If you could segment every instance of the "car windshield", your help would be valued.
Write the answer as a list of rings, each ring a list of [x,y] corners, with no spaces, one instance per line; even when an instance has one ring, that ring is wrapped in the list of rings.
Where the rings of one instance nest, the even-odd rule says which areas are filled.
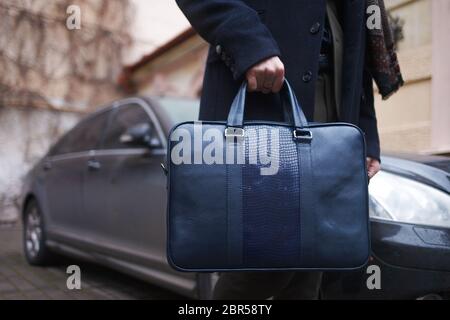
[[[191,99],[187,99],[168,97],[157,97],[157,102],[158,100],[160,106],[166,111],[170,118],[174,123],[179,123],[183,122],[188,121],[198,120],[199,110],[199,100]]]

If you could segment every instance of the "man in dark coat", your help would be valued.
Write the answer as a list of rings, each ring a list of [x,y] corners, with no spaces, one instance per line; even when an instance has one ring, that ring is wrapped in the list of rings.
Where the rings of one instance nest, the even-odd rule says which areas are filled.
[[[245,113],[246,119],[284,121],[276,93],[281,89],[285,76],[289,81],[309,121],[338,121],[352,123],[359,126],[365,134],[367,149],[367,163],[369,178],[380,170],[380,151],[371,75],[368,71],[366,60],[366,0],[213,0],[176,0],[179,6],[198,33],[210,44],[204,80],[200,111],[200,120],[226,120],[231,103],[243,80],[247,80],[249,91]],[[273,296],[277,298],[317,298],[321,274],[316,272],[263,272],[259,273],[225,273],[220,279],[215,291],[215,298],[267,298]],[[334,88],[339,88],[335,95],[330,95],[330,86]],[[326,38],[331,30],[334,34],[332,40]],[[335,47],[341,47],[340,53]],[[338,38],[337,29],[341,33]],[[331,44],[331,49],[326,49]]]

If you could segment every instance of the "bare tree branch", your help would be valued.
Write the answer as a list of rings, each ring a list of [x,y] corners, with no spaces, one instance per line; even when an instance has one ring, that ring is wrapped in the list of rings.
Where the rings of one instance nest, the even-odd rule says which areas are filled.
[[[116,90],[116,78],[122,66],[124,51],[132,42],[128,30],[133,11],[129,0],[56,0],[52,1],[40,0],[2,0],[0,4],[0,29],[0,69],[5,71],[0,73],[0,107],[10,104],[29,107],[43,107],[50,105],[52,100],[58,99],[70,105],[85,105],[90,106],[103,103],[109,93],[113,98]],[[67,10],[68,5],[77,5],[81,8],[82,30],[68,30],[66,26]],[[105,91],[98,94],[100,88]]]

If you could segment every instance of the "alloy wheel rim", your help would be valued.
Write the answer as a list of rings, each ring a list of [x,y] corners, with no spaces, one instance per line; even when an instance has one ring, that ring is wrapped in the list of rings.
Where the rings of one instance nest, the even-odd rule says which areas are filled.
[[[25,239],[27,251],[30,257],[34,257],[39,254],[42,234],[41,219],[39,215],[36,207],[33,207],[27,216],[26,231],[26,239]]]

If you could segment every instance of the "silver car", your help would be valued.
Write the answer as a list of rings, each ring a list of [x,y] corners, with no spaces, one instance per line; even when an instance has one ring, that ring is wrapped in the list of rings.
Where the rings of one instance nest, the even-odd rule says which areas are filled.
[[[168,132],[176,123],[196,119],[198,115],[198,102],[167,98],[129,98],[115,103],[89,116],[58,141],[28,175],[23,194],[24,253],[31,265],[49,264],[53,252],[85,258],[194,298],[210,298],[216,275],[207,273],[181,273],[173,270],[166,261],[166,180],[161,163],[165,163]],[[450,297],[450,159],[446,157],[422,157],[407,155],[385,155],[382,159],[383,169],[371,182],[369,187],[373,258],[370,262],[379,266],[384,274],[383,290],[368,290],[366,283],[368,275],[365,268],[354,272],[325,274],[320,297],[326,299],[347,298],[351,299],[441,297]]]
[[[210,275],[175,272],[166,262],[166,229],[165,213],[166,199],[166,179],[161,164],[165,162],[168,131],[175,123],[198,118],[198,101],[181,100],[170,98],[135,98],[118,101],[88,116],[66,134],[50,149],[48,153],[29,173],[24,186],[23,199],[23,227],[24,254],[31,265],[41,265],[50,263],[54,252],[67,254],[97,262],[191,297],[208,298],[211,291],[211,279]]]

